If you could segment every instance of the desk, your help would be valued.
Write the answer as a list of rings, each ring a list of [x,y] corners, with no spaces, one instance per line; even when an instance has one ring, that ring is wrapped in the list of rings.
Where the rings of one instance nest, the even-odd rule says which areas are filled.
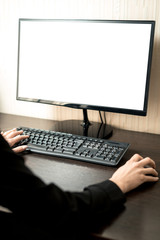
[[[160,240],[160,182],[152,184],[148,183],[127,194],[127,201],[125,205],[125,209],[115,218],[101,231],[93,234],[94,239],[106,239],[131,240],[135,239],[142,240]],[[27,154],[25,157],[27,166],[47,183],[52,181],[65,190],[69,190],[73,191],[82,190],[85,186],[102,181],[110,177],[116,169],[115,168],[92,164],[66,159],[35,154]],[[126,162],[134,153],[138,153],[145,157],[149,156],[156,161],[157,169],[160,175],[160,135],[151,134],[128,131],[118,129],[114,129],[114,133],[110,140],[124,141],[132,144],[120,163],[118,167]],[[19,116],[4,114],[0,114],[0,127],[5,130],[20,126],[25,126],[46,129],[54,129],[54,122],[50,120],[45,120]]]

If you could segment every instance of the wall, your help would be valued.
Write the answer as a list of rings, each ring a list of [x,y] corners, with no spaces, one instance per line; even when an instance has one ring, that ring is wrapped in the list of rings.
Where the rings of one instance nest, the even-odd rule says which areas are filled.
[[[77,110],[39,104],[16,101],[16,88],[17,66],[18,31],[18,18],[74,18],[97,19],[131,19],[156,20],[154,51],[152,64],[151,79],[149,97],[148,113],[147,117],[141,117],[121,114],[109,113],[106,114],[107,122],[117,127],[133,130],[156,133],[160,134],[160,86],[159,82],[160,76],[160,0],[79,0],[4,0],[0,0],[0,112],[21,115],[52,119],[61,120],[59,119],[78,118],[82,118],[82,112]],[[99,121],[99,116],[97,111],[89,111],[89,116],[90,120]],[[135,94],[135,101],[136,99],[136,92]]]

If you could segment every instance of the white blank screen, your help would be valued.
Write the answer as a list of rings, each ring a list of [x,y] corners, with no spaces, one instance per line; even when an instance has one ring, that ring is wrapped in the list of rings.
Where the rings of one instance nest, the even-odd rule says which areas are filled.
[[[76,21],[56,21],[21,21],[19,55],[19,76],[18,97],[22,98],[39,99],[68,103],[91,105],[126,109],[143,110],[145,93],[148,60],[151,29],[151,24],[146,24],[136,23],[132,24],[124,23]]]

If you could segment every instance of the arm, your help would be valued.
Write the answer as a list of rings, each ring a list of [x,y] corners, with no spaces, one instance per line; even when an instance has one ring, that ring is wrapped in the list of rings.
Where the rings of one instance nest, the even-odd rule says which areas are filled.
[[[92,223],[98,221],[98,216],[105,216],[106,220],[110,218],[110,212],[116,208],[121,207],[125,201],[125,195],[122,193],[133,189],[134,188],[147,181],[158,181],[157,172],[152,168],[155,167],[153,160],[148,160],[144,162],[142,158],[138,155],[130,160],[123,166],[117,170],[111,178],[112,179],[85,188],[83,192],[75,193],[65,192],[53,184],[47,185],[34,175],[25,165],[23,159],[12,151],[2,137],[0,137],[0,152],[3,157],[0,161],[0,192],[1,190],[0,204],[10,209],[15,214],[31,224],[35,224],[51,231],[52,231],[54,225],[56,227],[61,226],[69,228],[73,225],[84,227],[85,223],[87,228]],[[152,167],[146,171],[144,168],[145,163],[152,163]],[[154,174],[156,177],[146,178],[146,174]],[[135,183],[131,184],[134,178]]]
[[[54,184],[47,185],[32,173],[26,166],[23,158],[13,152],[1,135],[0,138],[0,151],[1,155],[0,164],[0,205],[10,209],[16,216],[26,222],[35,226],[44,228],[49,232],[56,228],[58,232],[58,227],[73,230],[71,226],[76,229],[76,227],[80,227],[83,229],[88,228],[94,223],[99,222],[98,217],[105,214],[105,219],[109,219],[110,211],[116,207],[121,207],[125,201],[125,196],[117,186],[117,185],[108,180],[101,183],[90,186],[86,188],[81,192],[65,192]]]

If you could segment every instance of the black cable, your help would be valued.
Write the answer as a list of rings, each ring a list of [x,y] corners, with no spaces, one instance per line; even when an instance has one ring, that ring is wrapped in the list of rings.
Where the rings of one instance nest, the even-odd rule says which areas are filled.
[[[103,123],[102,114],[101,116],[101,111],[99,111],[99,115],[101,120],[101,123]]]
[[[106,125],[106,112],[104,112],[104,121]]]

